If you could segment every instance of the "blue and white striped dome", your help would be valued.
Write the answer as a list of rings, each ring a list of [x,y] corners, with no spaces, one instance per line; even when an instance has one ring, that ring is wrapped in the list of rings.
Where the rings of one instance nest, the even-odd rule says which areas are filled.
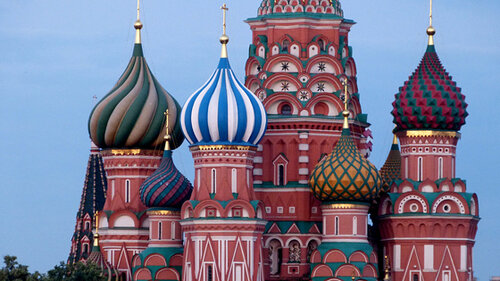
[[[257,145],[265,133],[267,125],[267,117],[265,109],[260,100],[237,79],[230,66],[228,59],[223,57],[220,60],[218,67],[208,81],[202,87],[189,97],[181,112],[181,123],[182,129],[187,140],[193,145],[211,145],[215,144],[226,145]]]

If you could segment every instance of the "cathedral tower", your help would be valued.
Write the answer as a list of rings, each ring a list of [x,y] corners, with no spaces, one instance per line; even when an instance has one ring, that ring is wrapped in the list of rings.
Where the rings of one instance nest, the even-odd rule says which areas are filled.
[[[135,44],[132,57],[125,71],[111,91],[96,105],[89,118],[89,132],[92,140],[100,148],[104,163],[104,168],[107,174],[108,188],[105,205],[100,215],[100,237],[101,249],[110,264],[120,272],[127,281],[132,279],[131,261],[132,256],[142,251],[148,246],[149,228],[145,205],[140,200],[140,186],[157,168],[160,163],[163,151],[162,147],[163,139],[167,132],[164,122],[164,113],[168,108],[171,115],[168,135],[172,137],[171,144],[173,148],[179,146],[184,138],[177,120],[180,109],[179,104],[165,91],[151,72],[144,57],[141,40],[141,30],[143,26],[139,18],[139,2],[138,0],[137,15],[137,20],[134,25],[136,32]]]
[[[359,151],[352,140],[348,120],[349,112],[348,107],[349,95],[347,91],[347,81],[344,81],[345,89],[345,108],[343,112],[344,122],[341,137],[331,153],[318,163],[312,172],[309,182],[313,195],[322,202],[322,243],[312,254],[310,259],[312,280],[334,280],[350,278],[354,281],[359,279],[373,281],[378,279],[377,255],[368,239],[368,215],[371,204],[379,195],[382,180],[375,166],[368,161]]]
[[[181,212],[182,219],[181,223],[185,238],[183,273],[183,281],[203,281],[207,280],[220,281],[237,281],[241,280],[256,281],[264,281],[262,246],[262,235],[266,224],[263,218],[263,206],[256,198],[253,188],[253,163],[257,145],[265,133],[267,121],[266,113],[262,104],[236,77],[229,64],[227,53],[227,44],[229,39],[226,33],[225,19],[227,7],[222,7],[224,14],[223,34],[220,39],[222,50],[218,67],[208,81],[188,99],[182,110],[181,121],[184,134],[189,142],[194,161],[195,174],[194,189],[190,200],[183,204]]]
[[[352,101],[349,106],[351,137],[363,155],[367,156],[371,149],[367,119],[361,109],[357,84],[356,69],[352,48],[349,44],[349,31],[355,23],[345,18],[339,0],[262,0],[257,17],[246,20],[252,31],[252,41],[246,66],[246,85],[264,104],[269,120],[266,134],[260,144],[255,158],[254,181],[257,198],[265,203],[265,216],[268,222],[265,235],[265,248],[272,260],[266,268],[273,280],[288,278],[300,278],[309,274],[310,255],[320,242],[322,218],[320,204],[311,194],[307,184],[311,171],[319,161],[329,154],[342,133],[343,89],[341,80],[345,79]]]
[[[393,104],[394,108],[392,112],[396,126],[395,132],[401,143],[401,180],[393,181],[388,190],[389,194],[382,197],[378,208],[381,240],[385,254],[391,262],[391,276],[393,280],[442,280],[453,281],[472,280],[472,250],[479,220],[477,194],[467,193],[465,180],[456,177],[455,172],[456,146],[460,136],[459,132],[467,116],[465,98],[460,89],[445,70],[438,58],[434,44],[435,29],[432,25],[432,0],[431,2],[430,25],[427,31],[429,38],[427,49],[422,60],[416,70],[400,89]]]

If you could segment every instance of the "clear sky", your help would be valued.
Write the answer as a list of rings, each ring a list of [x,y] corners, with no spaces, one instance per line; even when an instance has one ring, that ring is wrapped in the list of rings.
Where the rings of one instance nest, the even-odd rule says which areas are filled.
[[[0,255],[15,255],[32,270],[46,271],[67,258],[83,184],[90,145],[87,129],[87,120],[93,105],[92,96],[103,97],[111,88],[124,70],[132,53],[134,36],[135,0],[76,1],[58,0],[0,0],[0,148]],[[478,193],[481,219],[475,250],[475,271],[480,280],[488,280],[491,275],[500,275],[500,235],[498,172],[500,168],[498,141],[500,137],[498,109],[499,105],[500,41],[500,0],[435,0],[434,25],[437,30],[436,47],[441,60],[465,94],[469,113],[458,147],[457,176],[467,180],[468,191]],[[354,49],[363,111],[368,114],[374,136],[374,150],[370,159],[380,168],[387,156],[392,138],[391,104],[398,89],[417,66],[425,51],[428,20],[428,0],[343,0],[342,5],[346,17],[357,21],[350,34],[350,44]],[[163,86],[182,104],[192,92],[204,83],[217,65],[220,49],[218,41],[221,31],[220,0],[145,0],[143,16],[143,44],[146,58],[153,72]],[[228,33],[230,37],[229,54],[233,69],[242,80],[252,34],[243,19],[255,17],[260,0],[228,0]],[[185,144],[175,154],[176,165],[193,180],[192,159]]]

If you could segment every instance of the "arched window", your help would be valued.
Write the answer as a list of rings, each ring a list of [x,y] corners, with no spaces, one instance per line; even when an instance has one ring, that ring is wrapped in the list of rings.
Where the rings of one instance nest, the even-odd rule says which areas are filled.
[[[292,115],[292,106],[289,104],[285,104],[281,107],[280,114],[285,115]]]
[[[89,248],[87,243],[86,243],[82,245],[82,249],[83,247],[82,252],[83,254],[87,254],[88,252],[88,248]]]
[[[325,43],[323,39],[320,39],[318,42],[319,46],[321,50],[321,51],[325,51]]]
[[[417,179],[418,181],[422,181],[423,177],[423,159],[422,157],[418,157],[418,161],[417,159],[418,164],[417,175]]]
[[[216,193],[216,170],[214,167],[211,172],[211,193],[214,194]]]
[[[339,218],[337,215],[335,218],[335,235],[339,235]]]
[[[289,40],[284,40],[282,46],[282,51],[284,52],[288,52],[289,48],[290,42]]]
[[[125,203],[129,203],[130,201],[130,180],[128,179],[126,180],[125,181]]]
[[[413,274],[413,281],[419,281],[419,274]]]
[[[232,193],[237,193],[237,171],[234,167],[232,170],[232,175],[231,179],[232,183]]]
[[[162,222],[158,222],[158,239],[161,240],[162,238]]]
[[[284,176],[285,171],[284,171],[285,169],[283,164],[279,164],[278,167],[278,185],[281,186],[286,185],[284,184],[284,180],[285,174]]]
[[[174,240],[176,239],[176,226],[175,222],[171,222],[171,239]]]
[[[85,228],[83,229],[88,230],[90,229],[90,222],[86,221],[88,222],[85,222]]]

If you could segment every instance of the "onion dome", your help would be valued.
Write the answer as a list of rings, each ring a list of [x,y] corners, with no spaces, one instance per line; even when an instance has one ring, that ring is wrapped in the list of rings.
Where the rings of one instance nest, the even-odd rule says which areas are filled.
[[[189,97],[182,110],[181,117],[182,129],[187,140],[193,145],[256,145],[264,135],[267,125],[267,116],[264,106],[258,98],[238,80],[230,66],[227,54],[227,44],[229,39],[224,33],[220,40],[222,44],[222,53],[218,67],[206,83],[198,90]]]
[[[170,120],[171,135],[173,139],[172,144],[174,148],[180,146],[184,139],[177,118],[180,113],[180,107],[176,100],[163,88],[151,72],[144,56],[140,36],[140,31],[142,24],[139,20],[133,25],[136,29],[136,40],[132,57],[125,71],[111,91],[95,106],[89,118],[88,127],[90,136],[94,143],[101,148],[133,148],[152,149],[162,144],[166,132],[163,122],[163,114],[168,108],[173,116]]]
[[[348,121],[349,112],[348,105],[347,82],[344,82],[345,90],[345,109],[342,113],[344,117],[344,123],[341,137],[331,153],[316,165],[310,176],[309,185],[315,197],[319,200],[324,202],[339,201],[353,201],[370,202],[378,196],[381,184],[381,178],[375,166],[371,163],[360,153],[351,137]]]
[[[260,16],[281,15],[279,14],[295,15],[314,14],[333,15],[343,17],[343,13],[340,2],[337,0],[291,0],[263,0],[258,10],[258,15]]]
[[[153,174],[144,181],[140,188],[140,193],[141,201],[149,208],[157,207],[166,208],[180,208],[183,203],[190,198],[193,188],[189,180],[180,173],[175,166],[172,159],[172,151],[169,150],[165,150],[159,167]]]
[[[389,192],[390,184],[395,180],[401,178],[401,155],[399,150],[399,146],[397,142],[397,138],[398,137],[394,136],[393,144],[392,144],[390,152],[384,164],[379,172],[382,179],[382,192]]]
[[[460,89],[445,70],[439,59],[435,49],[433,37],[436,31],[432,26],[432,10],[431,12],[431,23],[427,31],[429,38],[428,46],[423,58],[415,71],[409,78],[404,85],[395,96],[392,113],[396,127],[395,131],[408,130],[446,130],[459,131],[468,115],[466,110],[467,106],[465,98]]]

